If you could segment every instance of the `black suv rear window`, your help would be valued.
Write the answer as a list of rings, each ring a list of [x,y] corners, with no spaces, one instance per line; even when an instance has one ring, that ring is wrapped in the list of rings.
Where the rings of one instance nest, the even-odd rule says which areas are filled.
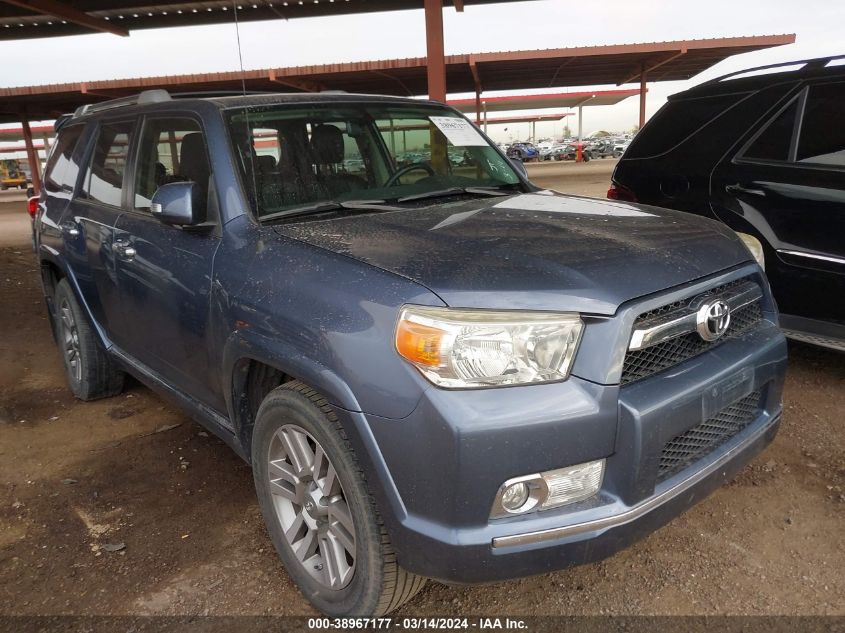
[[[788,161],[795,125],[796,116],[798,109],[798,100],[797,98],[769,123],[750,145],[742,158],[773,161]]]
[[[797,152],[797,161],[816,164],[845,166],[845,127],[841,123],[842,110],[845,105],[845,82],[810,86],[805,106]]]
[[[698,131],[747,95],[743,94],[730,94],[719,96],[670,101],[653,117],[648,126],[649,133],[637,135],[626,153],[626,158],[646,158],[665,153]]]

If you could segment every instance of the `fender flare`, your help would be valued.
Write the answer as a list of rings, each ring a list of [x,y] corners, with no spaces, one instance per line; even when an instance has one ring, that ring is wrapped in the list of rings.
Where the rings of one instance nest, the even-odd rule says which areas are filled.
[[[239,418],[235,399],[238,386],[239,372],[245,361],[257,361],[273,368],[292,378],[302,381],[319,392],[333,405],[352,412],[360,412],[361,408],[355,396],[345,381],[332,370],[316,361],[311,357],[287,342],[267,337],[259,333],[243,329],[232,333],[225,342],[222,357],[222,375],[224,379],[224,397],[229,414],[236,427],[235,431],[239,434],[241,430],[236,422]]]
[[[112,342],[100,324],[95,318],[81,290],[75,274],[59,251],[40,242],[38,253],[38,259],[39,267],[42,268],[39,272],[41,279],[43,294],[51,317],[55,316],[51,298],[47,292],[46,281],[43,276],[43,267],[46,262],[57,268],[68,282],[73,293],[93,329],[98,342],[106,351],[112,347]],[[53,327],[51,318],[51,328]]]

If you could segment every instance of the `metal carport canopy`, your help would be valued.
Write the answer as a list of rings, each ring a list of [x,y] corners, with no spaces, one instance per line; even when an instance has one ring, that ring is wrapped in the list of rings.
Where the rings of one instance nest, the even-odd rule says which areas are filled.
[[[792,43],[795,35],[771,35],[733,38],[538,50],[465,54],[446,56],[447,85],[452,93],[567,87],[607,84],[621,84],[639,80],[643,68],[649,81],[659,81],[687,79],[732,55]],[[427,59],[423,57],[227,72],[108,80],[0,89],[0,123],[54,118],[83,104],[124,96],[146,89],[163,88],[173,92],[240,91],[243,83],[248,91],[317,91],[331,89],[360,93],[418,96],[427,94]]]
[[[146,0],[79,0],[72,2],[57,0],[3,0],[0,4],[0,40],[52,37],[97,32],[128,36],[132,30],[249,21],[286,19],[423,8],[424,14],[427,60],[427,89],[432,98],[445,100],[447,94],[444,57],[443,9],[450,4],[460,13],[468,5],[504,2],[509,0],[337,0],[295,0],[250,0],[249,4],[242,4],[237,0],[219,0],[207,2],[157,3]],[[28,124],[30,112],[21,111],[21,119],[29,161],[33,164],[32,177],[35,192],[40,190],[39,160]]]
[[[640,89],[620,89],[614,90],[580,91],[574,92],[482,97],[482,103],[486,112],[506,112],[524,110],[567,107],[574,108],[585,105],[597,106],[602,105],[614,105],[630,97],[639,95]],[[469,99],[449,100],[448,104],[462,112],[476,112],[476,99]]]
[[[232,23],[235,6],[240,22],[314,17],[423,8],[423,0],[251,0],[234,3],[230,0],[195,1],[191,2],[156,2],[148,0],[82,0],[71,2],[52,0],[3,0],[0,4],[0,40],[41,38],[103,32],[124,36],[135,30],[145,29]],[[466,6],[506,2],[510,0],[443,0],[443,5],[461,11]]]

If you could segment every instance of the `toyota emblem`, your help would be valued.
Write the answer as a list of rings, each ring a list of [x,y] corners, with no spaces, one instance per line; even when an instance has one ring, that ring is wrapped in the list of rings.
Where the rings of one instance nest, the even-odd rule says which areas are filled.
[[[729,327],[731,317],[730,308],[723,300],[718,300],[706,303],[697,311],[696,326],[698,334],[706,341],[713,341],[723,336]]]

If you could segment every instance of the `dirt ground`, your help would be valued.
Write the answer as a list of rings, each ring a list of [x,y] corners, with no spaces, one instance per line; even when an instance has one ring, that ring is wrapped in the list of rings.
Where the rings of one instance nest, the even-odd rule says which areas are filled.
[[[313,614],[279,563],[266,534],[252,490],[251,471],[225,445],[147,389],[134,382],[119,397],[90,403],[75,402],[66,387],[60,359],[50,336],[27,233],[28,223],[22,201],[0,203],[0,384],[0,614]],[[603,562],[556,573],[490,586],[451,588],[431,582],[399,615],[569,614],[845,614],[845,524],[845,355],[792,344],[782,429],[773,445],[727,486],[644,541]],[[587,165],[555,164],[528,167],[537,184],[601,196],[606,188],[613,161],[594,161]]]

